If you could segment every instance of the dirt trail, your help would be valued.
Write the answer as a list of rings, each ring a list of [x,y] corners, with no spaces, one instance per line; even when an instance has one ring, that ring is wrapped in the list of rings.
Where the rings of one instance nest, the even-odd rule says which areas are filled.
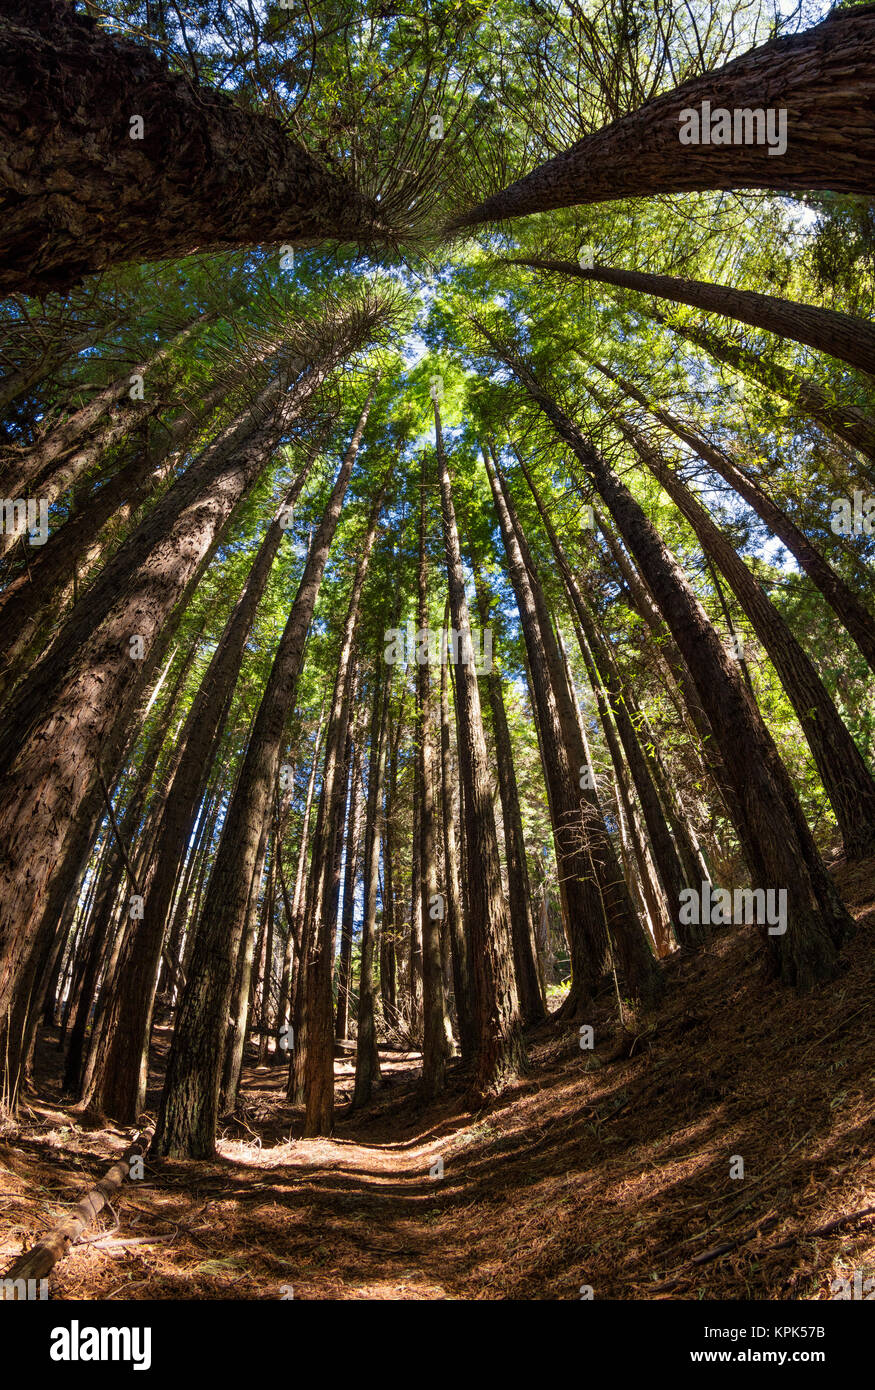
[[[215,1162],[149,1161],[143,1184],[126,1186],[116,1219],[59,1265],[50,1282],[53,1298],[576,1299],[587,1284],[598,1298],[829,1298],[831,1278],[856,1270],[875,1276],[875,1220],[860,1218],[823,1237],[810,1232],[875,1203],[874,903],[867,891],[845,975],[803,999],[762,980],[756,938],[743,928],[726,930],[702,956],[671,961],[669,989],[658,1015],[639,1024],[632,1056],[614,1056],[615,1003],[607,991],[593,1011],[596,1051],[581,1051],[576,1029],[546,1024],[528,1038],[533,1067],[487,1112],[472,1114],[466,1106],[466,1077],[454,1069],[442,1103],[425,1107],[416,1098],[418,1057],[383,1052],[387,1084],[366,1111],[350,1115],[351,1063],[337,1063],[337,1126],[331,1140],[301,1140],[301,1114],[283,1100],[284,1067],[246,1069],[239,1117],[225,1124]],[[42,1101],[32,1101],[19,1130],[0,1144],[0,1261],[4,1267],[93,1182],[128,1139],[120,1130],[83,1128],[50,1094],[57,1047],[50,1039],[43,1057]],[[701,1264],[693,1260],[734,1239],[737,1247]],[[744,1180],[729,1177],[735,1155],[745,1158]],[[165,1040],[159,1036],[153,1087],[158,1085]]]

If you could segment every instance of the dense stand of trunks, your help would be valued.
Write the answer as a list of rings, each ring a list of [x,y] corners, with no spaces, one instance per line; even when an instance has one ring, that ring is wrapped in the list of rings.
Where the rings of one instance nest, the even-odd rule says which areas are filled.
[[[179,358],[216,318],[206,311],[167,328],[148,356],[27,434],[12,414],[0,457],[4,495],[34,492],[67,510],[46,547],[31,557],[21,536],[4,532],[0,686],[0,1105],[13,1111],[29,1083],[39,1024],[56,1024],[65,1047],[64,1088],[85,1109],[133,1125],[144,1110],[155,1022],[173,1022],[152,1148],[165,1156],[210,1156],[222,1114],[235,1108],[247,1041],[256,1037],[258,1062],[288,1065],[288,1097],[304,1106],[306,1136],[332,1132],[335,1047],[355,1035],[354,1106],[366,1105],[381,1081],[380,1038],[422,1048],[422,1096],[439,1096],[456,1059],[483,1101],[528,1068],[524,1029],[547,1020],[555,952],[568,954],[569,988],[553,1019],[577,1025],[612,972],[621,997],[643,1011],[661,998],[668,953],[703,949],[709,930],[680,914],[683,895],[715,877],[733,836],[750,886],[788,893],[788,930],[762,938],[771,970],[802,989],[834,975],[850,924],[742,660],[734,660],[681,563],[585,423],[518,344],[477,323],[478,342],[565,449],[572,487],[595,502],[597,533],[581,539],[553,516],[546,483],[520,440],[479,442],[491,506],[489,540],[460,524],[459,477],[435,396],[432,444],[422,448],[416,504],[416,594],[380,591],[399,500],[386,430],[393,402],[367,352],[395,322],[392,299],[372,289],[335,300],[326,293],[308,316],[241,345],[238,365],[216,362],[207,389],[188,400]],[[266,119],[170,75],[150,54],[55,0],[6,7],[1,27],[22,61],[0,99],[14,177],[5,191],[0,287],[41,292],[128,257],[171,257],[198,245],[241,246],[252,240],[380,239],[379,211]],[[676,114],[707,90],[699,77],[654,100],[454,221],[458,228],[633,193],[772,185],[871,192],[873,149],[842,134],[849,104],[872,92],[875,12],[867,7],[759,49],[710,76],[708,98],[745,103],[772,70],[797,119],[780,172],[757,149],[677,158]],[[875,669],[875,620],[868,598],[841,574],[824,545],[751,468],[594,356],[586,388],[603,424],[656,479],[696,538],[728,623],[735,603],[760,641],[804,733],[848,860],[875,852],[875,780],[816,663],[664,446],[676,440],[725,482],[783,545],[871,669]],[[839,313],[704,282],[529,258],[524,265],[722,314],[872,371],[872,326]],[[500,664],[481,674],[473,663],[472,603],[483,628],[503,619],[497,574],[514,599],[555,865],[552,889],[526,841],[509,683]],[[776,390],[797,413],[853,450],[850,478],[872,475],[875,418],[719,333],[643,308],[689,344]],[[641,663],[657,675],[696,764],[714,829],[678,793],[611,639],[593,575],[605,571],[640,624]],[[321,498],[293,599],[247,722],[238,697],[248,649],[283,550],[284,518],[305,492]],[[198,607],[204,575],[288,449],[294,457],[238,592]],[[327,572],[344,592],[332,678],[316,728],[305,728],[297,708],[314,617]],[[0,383],[0,407],[18,407],[73,358],[108,341],[117,320],[46,341]],[[393,668],[383,645],[409,596],[421,636],[442,607],[441,659]],[[70,102],[125,124],[133,96],[157,138],[110,149],[107,120],[60,121]],[[579,657],[610,763],[597,771],[574,669]],[[62,218],[49,190],[65,161],[82,175]],[[336,383],[356,365],[355,418],[337,409]],[[353,525],[353,564],[336,552],[340,524]],[[163,392],[131,397],[128,382],[145,375]],[[151,181],[173,189],[158,217]],[[331,462],[331,485],[313,481],[320,460]],[[75,59],[75,91],[58,79]]]

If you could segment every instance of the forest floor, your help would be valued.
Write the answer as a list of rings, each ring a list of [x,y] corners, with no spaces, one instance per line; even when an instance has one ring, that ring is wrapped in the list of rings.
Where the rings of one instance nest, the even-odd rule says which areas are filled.
[[[301,1140],[301,1113],[284,1101],[285,1067],[246,1068],[239,1118],[225,1121],[216,1161],[148,1161],[143,1181],[125,1186],[99,1231],[78,1245],[51,1275],[51,1297],[71,1299],[579,1299],[584,1285],[599,1299],[829,1299],[834,1277],[875,1276],[875,1215],[846,1219],[875,1205],[873,1086],[875,1082],[875,862],[836,875],[860,925],[846,952],[848,971],[805,998],[762,980],[758,937],[750,928],[725,928],[703,954],[670,960],[664,1005],[635,1028],[631,1055],[616,1058],[616,1003],[607,991],[593,1011],[595,1050],[581,1051],[577,1027],[547,1023],[528,1035],[532,1069],[487,1110],[473,1113],[466,1107],[466,1077],[455,1067],[440,1104],[417,1101],[418,1055],[382,1051],[385,1084],[368,1110],[349,1114],[353,1065],[337,1061],[337,1129],[331,1140]],[[129,1136],[111,1127],[89,1129],[59,1101],[57,1040],[49,1032],[39,1053],[39,1095],[28,1096],[19,1125],[0,1141],[0,1270],[58,1220],[125,1148]],[[158,1036],[153,1086],[159,1082],[166,1035]],[[744,1179],[729,1176],[736,1155],[744,1159]]]

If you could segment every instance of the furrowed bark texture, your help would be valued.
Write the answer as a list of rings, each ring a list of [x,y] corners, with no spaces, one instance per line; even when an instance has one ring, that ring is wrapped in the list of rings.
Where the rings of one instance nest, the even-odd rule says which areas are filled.
[[[452,222],[451,231],[562,207],[671,192],[737,188],[818,189],[872,195],[875,182],[875,5],[839,11],[806,32],[772,41],[710,73],[696,77],[580,141]],[[681,145],[679,113],[688,107],[700,110],[702,101],[710,101],[712,109],[783,109],[787,110],[787,148],[782,156],[769,156],[767,145]]]
[[[82,276],[126,260],[146,261],[250,244],[319,242],[324,237],[354,239],[377,231],[376,209],[344,180],[330,173],[271,118],[248,111],[227,94],[170,73],[147,47],[110,35],[63,0],[7,0],[0,21],[0,138],[4,151],[0,164],[0,294],[19,290],[35,295],[70,286]],[[142,119],[142,138],[134,138],[133,117]]]

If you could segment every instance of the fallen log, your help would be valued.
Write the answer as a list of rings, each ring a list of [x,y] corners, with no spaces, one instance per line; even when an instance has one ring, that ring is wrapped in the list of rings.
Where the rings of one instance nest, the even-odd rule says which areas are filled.
[[[152,1136],[151,1131],[137,1137],[97,1184],[79,1201],[68,1217],[42,1237],[38,1243],[18,1257],[2,1277],[0,1284],[0,1299],[17,1296],[11,1281],[36,1280],[45,1277],[54,1266],[67,1255],[72,1244],[80,1238],[130,1175],[132,1158],[145,1156]]]

